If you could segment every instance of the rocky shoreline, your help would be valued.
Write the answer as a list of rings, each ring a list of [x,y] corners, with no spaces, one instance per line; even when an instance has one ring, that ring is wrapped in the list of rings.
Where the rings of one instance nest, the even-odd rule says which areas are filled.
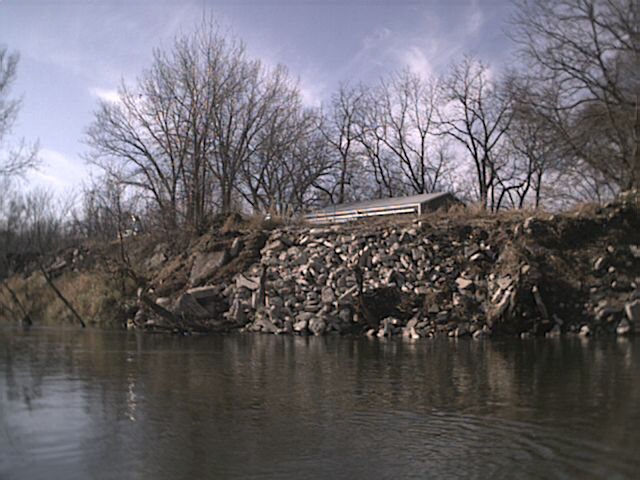
[[[383,337],[429,338],[441,335],[479,338],[491,335],[538,336],[628,334],[640,333],[640,203],[638,193],[627,193],[605,206],[585,205],[569,213],[529,215],[513,211],[498,215],[476,214],[462,210],[434,213],[415,220],[382,221],[329,226],[248,226],[238,218],[186,244],[127,238],[128,271],[135,270],[136,285],[117,300],[102,301],[100,307],[76,305],[85,318],[116,318],[129,328],[186,333],[235,331],[300,335],[349,334]],[[110,297],[117,272],[124,270],[117,260],[121,245],[108,246],[70,249],[50,260],[48,272],[60,285],[75,284],[65,291],[72,301],[96,293],[86,285],[100,276],[105,277],[104,296]],[[47,301],[37,269],[24,268],[14,278],[14,288],[25,305]]]
[[[640,328],[640,223],[637,195],[627,195],[608,205],[560,215],[466,218],[451,219],[442,214],[410,222],[391,224],[361,224],[320,227],[285,227],[272,230],[252,263],[225,281],[216,280],[216,273],[228,266],[246,248],[255,250],[260,245],[245,245],[246,238],[237,235],[226,249],[196,253],[182,265],[189,270],[189,287],[177,298],[166,297],[156,300],[177,315],[194,323],[212,322],[216,329],[279,334],[319,335],[326,334],[361,334],[380,337],[399,335],[414,339],[439,335],[480,337],[499,334],[527,336],[631,334]],[[163,321],[157,317],[145,318],[141,313],[131,327],[153,328]]]

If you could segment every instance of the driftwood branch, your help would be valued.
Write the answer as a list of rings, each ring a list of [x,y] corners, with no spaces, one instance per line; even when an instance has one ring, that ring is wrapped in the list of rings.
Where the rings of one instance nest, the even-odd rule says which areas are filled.
[[[32,323],[31,317],[29,313],[20,300],[14,290],[10,287],[6,281],[1,283],[9,293],[11,297],[13,302],[16,304],[23,316],[23,322],[29,325],[33,324]]]
[[[178,317],[168,310],[154,302],[149,296],[144,293],[140,293],[140,300],[149,308],[158,315],[172,323],[173,325],[177,326],[179,325],[179,321]]]
[[[80,315],[70,302],[69,302],[55,285],[52,279],[48,274],[40,262],[39,264],[39,268],[45,279],[50,288],[53,290],[56,295],[71,312],[74,316],[79,322],[83,329],[86,327],[86,324]]]

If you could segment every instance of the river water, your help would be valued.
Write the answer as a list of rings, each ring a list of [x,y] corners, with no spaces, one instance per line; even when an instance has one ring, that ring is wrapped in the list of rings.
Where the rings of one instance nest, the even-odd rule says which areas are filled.
[[[0,479],[242,478],[364,478],[640,478],[640,340],[586,340],[575,338],[552,340],[495,340],[449,339],[412,341],[333,337],[315,338],[239,335],[224,337],[180,337],[115,331],[42,329],[26,330],[0,329]]]

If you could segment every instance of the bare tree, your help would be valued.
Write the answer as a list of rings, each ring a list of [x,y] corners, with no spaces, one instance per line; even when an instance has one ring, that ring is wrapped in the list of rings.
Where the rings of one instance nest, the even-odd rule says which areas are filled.
[[[511,104],[511,123],[505,135],[506,143],[503,153],[506,163],[497,180],[501,187],[499,206],[506,199],[512,207],[522,208],[530,197],[534,197],[529,203],[538,208],[542,201],[544,181],[549,180],[565,167],[563,160],[564,152],[560,147],[553,128],[532,100],[532,95],[529,85],[519,77],[511,76],[504,87],[510,90],[509,94],[513,100]]]
[[[320,132],[321,119],[315,110],[303,108],[301,98],[297,89],[281,89],[279,96],[272,100],[270,110],[265,115],[269,120],[257,135],[253,152],[249,159],[242,164],[242,178],[238,188],[246,201],[256,211],[287,215],[300,210],[308,203],[311,190],[329,170],[330,166],[325,141]]]
[[[499,82],[492,79],[488,67],[474,57],[465,57],[461,62],[453,66],[443,86],[446,102],[439,111],[439,125],[441,133],[455,139],[466,151],[473,163],[476,175],[477,194],[483,208],[494,210],[500,207],[499,180],[499,173],[504,160],[497,154],[504,136],[510,125],[512,116],[511,97],[501,86]]]
[[[536,103],[541,106],[548,121],[552,122],[561,142],[571,147],[575,159],[598,170],[603,178],[621,188],[640,185],[640,119],[638,115],[638,99],[640,91],[640,3],[636,0],[561,0],[550,2],[521,0],[514,21],[515,27],[513,38],[519,43],[521,51],[530,62],[532,79],[538,84]],[[557,95],[548,95],[550,87]]]
[[[159,95],[154,97],[152,87],[153,81],[147,79],[146,86],[152,92],[139,93],[122,84],[119,93],[120,103],[102,102],[88,131],[88,142],[92,149],[90,161],[105,170],[105,178],[115,178],[120,183],[142,190],[148,194],[163,216],[163,223],[166,228],[175,228],[178,222],[179,210],[179,182],[187,154],[185,144],[187,135],[181,131],[183,123],[174,98]]]
[[[403,175],[403,179],[410,191],[418,194],[432,192],[438,188],[443,171],[446,166],[443,162],[447,157],[433,152],[432,145],[437,143],[433,132],[436,119],[436,112],[438,88],[435,82],[429,83],[410,71],[404,71],[389,78],[391,79],[381,81],[377,95],[381,104],[383,132],[382,142],[396,161]]]
[[[7,137],[10,133],[19,111],[21,103],[19,99],[10,98],[10,90],[16,77],[19,58],[18,53],[10,53],[6,47],[0,46],[0,155],[0,168],[0,177],[9,178],[22,176],[27,171],[35,167],[39,164],[37,144],[29,144],[24,139],[19,142],[17,146],[11,146],[7,144]]]
[[[370,196],[379,198],[392,196],[403,193],[402,184],[400,180],[402,174],[396,163],[392,161],[392,156],[385,146],[385,140],[386,126],[384,122],[384,110],[376,95],[370,92],[363,101],[357,124],[358,128],[357,139],[367,166],[367,173],[372,177],[375,187]]]
[[[338,92],[332,96],[321,130],[330,148],[330,155],[335,158],[333,169],[333,181],[325,189],[331,203],[343,203],[349,200],[356,200],[358,196],[358,190],[357,179],[358,173],[362,173],[362,166],[360,160],[362,156],[358,144],[358,121],[362,114],[361,111],[366,93],[364,86],[353,87],[343,83],[339,88]]]
[[[260,62],[248,59],[242,42],[224,36],[209,22],[204,22],[193,34],[178,38],[170,52],[155,51],[153,66],[144,73],[133,88],[123,84],[119,91],[119,101],[115,103],[102,102],[87,133],[87,141],[91,148],[90,160],[120,182],[145,192],[163,215],[166,229],[186,225],[196,231],[203,231],[217,201],[220,210],[227,212],[233,208],[233,197],[240,189],[242,168],[259,149],[263,131],[272,123],[272,117],[278,109],[277,102],[296,89],[284,68],[267,69]]]
[[[446,147],[435,133],[437,107],[439,100],[439,90],[435,82],[428,81],[408,71],[403,71],[383,79],[359,101],[359,113],[356,117],[357,133],[356,138],[361,154],[365,158],[369,173],[373,178],[377,187],[377,196],[391,196],[401,194],[416,194],[432,192],[442,187],[445,174],[450,165]]]

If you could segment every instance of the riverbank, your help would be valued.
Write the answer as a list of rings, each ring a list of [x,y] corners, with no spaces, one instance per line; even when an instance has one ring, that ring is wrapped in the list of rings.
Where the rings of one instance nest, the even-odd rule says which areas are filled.
[[[372,222],[324,227],[248,224],[235,216],[211,233],[189,241],[177,238],[163,242],[142,235],[107,244],[84,245],[61,253],[47,263],[46,270],[87,323],[117,322],[130,328],[183,332],[224,332],[236,330],[280,334],[356,334],[418,338],[441,335],[480,337],[490,335],[575,335],[632,334],[640,325],[640,203],[637,193],[623,195],[605,206],[585,205],[563,214],[510,212],[494,215],[457,209],[429,214],[418,220]],[[51,294],[41,272],[26,260],[18,273],[7,282],[16,294],[16,300],[2,289],[3,318],[29,317],[36,323],[44,319],[73,320],[67,311]]]

